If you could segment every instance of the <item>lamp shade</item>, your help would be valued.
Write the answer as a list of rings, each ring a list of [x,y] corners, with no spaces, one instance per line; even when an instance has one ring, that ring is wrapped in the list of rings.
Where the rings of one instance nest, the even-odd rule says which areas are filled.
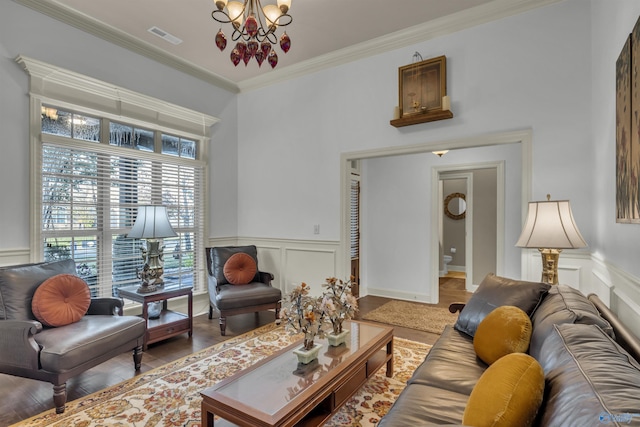
[[[138,238],[148,238],[146,239],[173,237],[177,236],[170,223],[167,215],[166,206],[140,206],[138,209],[138,214],[134,224],[127,237]]]
[[[555,201],[544,201],[530,202],[528,208],[528,214],[525,225],[519,239],[516,244],[517,247],[534,248],[567,249],[581,248],[587,246],[576,225],[573,217],[569,201],[567,200]]]

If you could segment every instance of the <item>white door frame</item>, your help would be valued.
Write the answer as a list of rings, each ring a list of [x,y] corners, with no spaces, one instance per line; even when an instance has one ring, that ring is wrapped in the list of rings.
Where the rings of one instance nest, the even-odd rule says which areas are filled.
[[[440,259],[439,258],[439,243],[444,240],[441,234],[444,219],[444,197],[447,197],[442,191],[441,182],[448,179],[465,179],[466,183],[465,198],[466,203],[465,228],[465,289],[472,292],[473,264],[473,173],[454,173],[448,174],[443,178],[441,175],[448,171],[457,172],[461,170],[452,164],[451,166],[435,167],[432,170],[432,176],[434,171],[436,172],[435,180],[438,187],[434,198],[434,193],[432,190],[430,203],[432,207],[436,204],[438,212],[432,215],[432,221],[436,222],[438,229],[437,234],[439,238],[435,249],[438,256],[437,267],[439,276]],[[432,246],[431,251],[435,250]],[[443,253],[445,248],[443,246]]]
[[[349,179],[351,167],[351,161],[382,157],[430,152],[438,150],[447,150],[517,143],[521,143],[521,223],[524,224],[528,203],[531,198],[532,190],[532,129],[525,129],[509,132],[505,132],[441,141],[432,142],[415,145],[397,146],[378,148],[367,150],[341,153],[340,166],[341,179],[340,192],[341,227],[340,246],[337,265],[338,273],[346,278],[350,271],[350,258],[349,245],[350,232],[349,225],[350,205],[349,201],[350,189]],[[521,277],[530,277],[529,271],[530,267],[526,257],[527,253],[523,251],[521,258]],[[430,286],[433,303],[438,303],[438,280],[433,281]],[[438,266],[437,257],[434,265],[432,256],[432,266]]]
[[[441,174],[447,171],[457,171],[461,172],[460,176],[456,175],[447,175],[447,177],[465,177],[462,171],[477,169],[495,169],[497,182],[496,230],[496,269],[495,274],[502,275],[504,271],[504,262],[505,250],[504,246],[505,230],[505,161],[496,161],[444,166],[433,166],[432,171],[432,193],[431,204],[433,217],[431,232],[438,236],[439,228],[438,215],[442,215],[442,199],[439,195],[438,187]],[[473,237],[469,235],[473,233],[473,201],[472,180],[468,180],[471,186],[467,193],[468,202],[471,206],[466,229],[465,249],[466,265],[467,271],[465,285],[466,290],[471,292],[476,289],[477,284],[473,284]],[[439,267],[439,242],[432,242],[431,252],[436,251],[436,266]],[[439,273],[432,273],[431,283],[438,282]],[[434,206],[440,212],[433,212]],[[432,289],[438,294],[438,289]],[[432,266],[434,265],[432,256]]]

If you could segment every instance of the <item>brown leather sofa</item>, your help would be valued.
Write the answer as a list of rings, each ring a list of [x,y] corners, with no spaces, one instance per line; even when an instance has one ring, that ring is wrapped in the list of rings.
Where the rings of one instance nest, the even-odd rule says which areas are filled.
[[[64,260],[55,262],[27,264],[0,268],[0,373],[24,377],[53,383],[53,398],[57,414],[64,412],[66,400],[66,384],[67,380],[123,352],[133,350],[134,367],[138,371],[141,365],[143,340],[146,326],[144,319],[134,316],[121,316],[122,300],[115,298],[91,298],[87,313],[76,322],[60,327],[47,327],[37,320],[31,308],[31,303],[37,288],[46,280],[57,275],[76,273],[74,260]]]
[[[530,304],[527,311],[531,318],[533,329],[528,353],[542,365],[545,376],[545,388],[544,397],[534,425],[543,427],[562,426],[640,426],[640,342],[595,295],[585,296],[574,288],[559,284],[548,289],[538,288],[540,299],[539,304]],[[462,310],[455,326],[448,326],[434,345],[422,364],[417,368],[393,406],[377,427],[400,426],[461,425],[466,404],[475,385],[488,366],[476,356],[472,337],[459,329],[465,330],[469,322],[477,324],[486,313],[479,310],[475,295]],[[505,288],[484,294],[486,307],[494,307],[507,299]],[[486,280],[510,280],[494,276],[487,276]],[[516,298],[503,305],[518,305]]]

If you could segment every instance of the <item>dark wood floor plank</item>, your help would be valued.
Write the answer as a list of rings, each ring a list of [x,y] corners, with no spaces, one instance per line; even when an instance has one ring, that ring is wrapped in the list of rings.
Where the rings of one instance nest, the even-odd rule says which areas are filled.
[[[274,312],[261,312],[257,316],[252,313],[233,316],[227,320],[226,337],[221,337],[217,318],[210,320],[206,314],[194,317],[194,331],[192,339],[185,334],[149,346],[144,355],[140,373],[144,373],[177,359],[247,332],[274,321]],[[6,426],[38,414],[53,407],[52,396],[52,387],[49,383],[0,374],[0,426]],[[68,401],[74,400],[116,384],[136,375],[131,354],[127,353],[116,357],[73,378],[67,382]],[[439,336],[435,334],[406,328],[394,327],[394,335],[401,338],[432,344]],[[446,307],[453,302],[466,302],[470,295],[463,290],[443,288],[437,306]],[[391,300],[387,298],[367,296],[359,300],[360,310],[356,318],[360,317]]]

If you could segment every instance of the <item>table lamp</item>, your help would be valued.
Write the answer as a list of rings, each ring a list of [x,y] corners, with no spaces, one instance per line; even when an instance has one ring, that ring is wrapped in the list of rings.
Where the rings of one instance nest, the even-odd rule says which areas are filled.
[[[538,248],[542,257],[542,282],[552,284],[558,284],[558,263],[560,252],[564,249],[572,249],[586,247],[587,245],[576,226],[568,200],[550,201],[550,195],[547,195],[547,201],[529,202],[527,218],[521,235],[516,244],[517,247],[532,248]]]
[[[136,276],[143,281],[137,291],[140,293],[148,293],[153,292],[160,286],[164,285],[163,278],[163,248],[160,247],[160,239],[168,237],[173,237],[178,236],[170,224],[165,206],[139,206],[138,213],[134,224],[127,236],[133,238],[147,239],[147,248],[142,248],[142,257],[145,262],[142,272],[136,269]]]

